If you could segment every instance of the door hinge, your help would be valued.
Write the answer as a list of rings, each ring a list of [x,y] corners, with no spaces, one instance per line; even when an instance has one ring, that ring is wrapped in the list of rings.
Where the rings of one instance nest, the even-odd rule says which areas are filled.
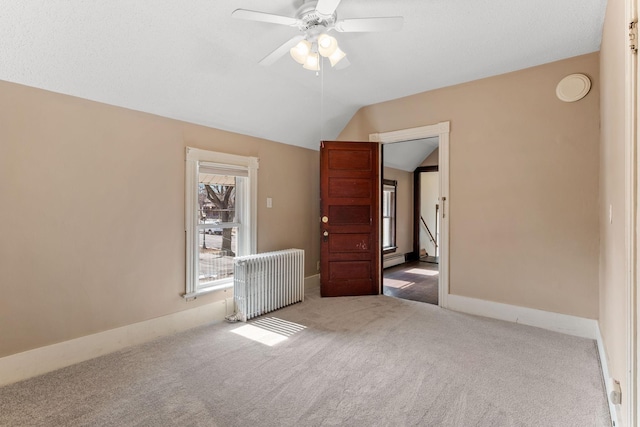
[[[635,20],[629,23],[629,47],[631,50],[632,54],[637,54],[638,50],[638,22],[639,21]]]

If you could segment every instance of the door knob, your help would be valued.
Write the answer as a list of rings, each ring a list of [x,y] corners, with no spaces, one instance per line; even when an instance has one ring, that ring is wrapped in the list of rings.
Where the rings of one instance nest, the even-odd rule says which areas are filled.
[[[328,241],[328,235],[329,235],[328,231],[325,230],[323,233],[323,239],[325,242]]]
[[[328,223],[328,218],[327,216],[323,216],[322,218],[322,222],[324,223]]]

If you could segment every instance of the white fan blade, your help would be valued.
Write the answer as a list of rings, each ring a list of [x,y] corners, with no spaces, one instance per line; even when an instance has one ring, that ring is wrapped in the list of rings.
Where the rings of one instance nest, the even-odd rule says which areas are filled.
[[[271,65],[287,53],[303,39],[304,39],[304,35],[297,35],[292,38],[283,44],[261,60],[259,63],[262,65],[267,66]]]
[[[370,18],[348,19],[336,22],[335,25],[335,29],[339,32],[373,32],[396,31],[400,30],[403,25],[404,18],[400,16],[394,17],[376,17]]]
[[[255,11],[243,9],[238,9],[233,12],[231,16],[235,18],[277,24],[291,26],[297,26],[301,23],[298,19],[285,16],[278,15]]]
[[[343,57],[333,68],[335,70],[341,70],[347,68],[350,64],[350,62],[347,57]]]
[[[316,11],[321,15],[326,16],[331,16],[336,10],[341,0],[318,0],[316,7]]]

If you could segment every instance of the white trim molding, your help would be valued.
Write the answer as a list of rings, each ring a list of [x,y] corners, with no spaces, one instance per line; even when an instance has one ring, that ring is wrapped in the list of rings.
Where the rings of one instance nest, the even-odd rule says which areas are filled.
[[[606,396],[609,407],[610,415],[613,427],[622,427],[621,410],[621,406],[613,404],[610,397],[611,396],[612,388],[611,388],[613,379],[610,374],[608,366],[608,361],[603,340],[599,326],[596,327],[597,339],[596,337],[597,346],[606,392]]]
[[[382,144],[437,137],[439,138],[439,180],[440,192],[439,196],[441,208],[440,243],[439,278],[439,307],[448,308],[449,286],[449,224],[450,210],[449,181],[450,121],[444,121],[436,124],[387,132],[369,134],[369,141]]]
[[[638,117],[639,111],[638,104],[639,98],[638,71],[638,53],[632,53],[630,49],[625,49],[625,134],[624,138],[625,152],[625,204],[624,208],[625,224],[625,262],[626,324],[627,328],[626,341],[626,390],[623,390],[623,402],[626,401],[626,421],[629,426],[637,426],[640,409],[638,373],[638,359],[640,342],[637,337],[640,319],[638,315],[638,297],[637,293],[638,271],[638,253],[637,249],[638,239],[638,200],[640,188],[638,184],[639,174],[638,169],[639,165],[637,144],[640,121]],[[625,5],[625,23],[638,22],[638,0],[626,0]]]
[[[405,254],[401,253],[393,253],[395,254],[390,254],[383,256],[383,269],[398,265],[405,263]]]
[[[370,134],[369,140],[372,142],[389,143],[398,142],[421,139],[437,136],[441,134],[450,132],[450,121],[442,122],[437,124],[399,130],[379,133]]]
[[[318,274],[310,276],[304,278],[304,283],[305,293],[315,289],[320,289],[320,276],[321,275]]]
[[[456,295],[450,293],[448,308],[455,311],[497,319],[541,328],[570,335],[597,340],[598,328],[597,320],[534,309]]]
[[[226,315],[234,314],[235,308],[233,294],[233,289],[221,291],[227,292],[228,296],[215,302],[152,319],[46,346],[7,356],[0,358],[0,387],[98,357],[135,345],[144,343],[157,338],[184,331],[195,327],[223,322]],[[320,289],[319,275],[313,275],[305,278],[305,290]]]
[[[179,332],[199,326],[223,321],[225,316],[234,312],[234,304],[233,297],[228,297],[223,300],[149,320],[70,340],[0,358],[0,386],[10,384],[123,349],[130,346],[150,341],[157,338]]]
[[[242,167],[250,169],[258,169],[259,165],[259,161],[258,158],[217,152],[189,147],[186,147],[186,159],[188,160],[203,161],[217,163]]]

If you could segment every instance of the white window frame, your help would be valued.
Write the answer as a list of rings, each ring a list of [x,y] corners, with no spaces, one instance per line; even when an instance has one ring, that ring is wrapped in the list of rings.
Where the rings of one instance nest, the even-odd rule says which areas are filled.
[[[233,278],[219,282],[205,288],[200,288],[198,282],[199,261],[198,234],[199,230],[198,211],[197,205],[198,201],[199,163],[204,162],[217,164],[226,167],[247,171],[248,175],[247,189],[241,202],[243,209],[238,214],[237,220],[240,226],[246,225],[245,232],[239,234],[238,248],[243,248],[241,255],[256,254],[257,238],[257,173],[259,165],[259,159],[255,157],[249,157],[216,152],[189,147],[186,148],[185,211],[186,258],[186,287],[185,298],[191,298],[214,291],[233,287]]]
[[[390,237],[389,235],[390,245],[386,246],[382,246],[383,254],[395,253],[397,249],[396,241],[397,243],[397,211],[397,180],[393,180],[383,179],[383,198],[381,204],[383,221],[385,218],[389,218],[390,222]],[[389,215],[385,216],[385,198],[384,194],[388,192],[392,194],[390,197],[389,206]],[[381,241],[384,242],[384,226],[383,224],[381,237]]]

